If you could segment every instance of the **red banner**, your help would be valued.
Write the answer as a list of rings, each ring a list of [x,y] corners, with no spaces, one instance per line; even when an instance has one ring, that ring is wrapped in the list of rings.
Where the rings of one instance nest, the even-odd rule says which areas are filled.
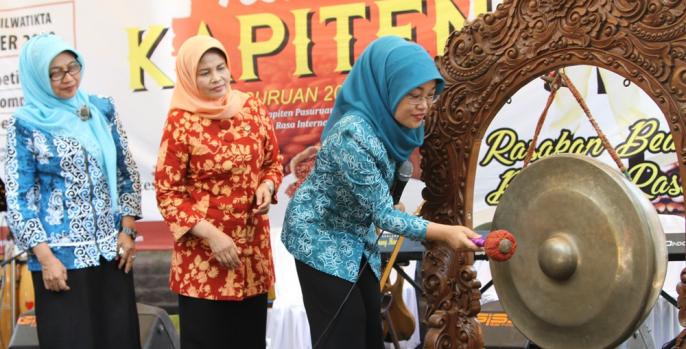
[[[175,35],[173,42],[175,50],[189,37],[198,34],[208,34],[222,41],[229,53],[234,88],[255,95],[267,105],[279,138],[285,163],[294,155],[317,141],[333,106],[336,93],[355,60],[368,44],[376,38],[385,35],[397,35],[417,42],[425,47],[431,55],[436,55],[444,45],[450,31],[461,28],[470,10],[470,0],[398,1],[317,1],[303,0],[268,2],[257,1],[248,6],[233,0],[222,7],[221,2],[192,1],[191,16],[173,20],[172,28]],[[486,1],[476,2],[483,8],[480,12],[486,9]]]

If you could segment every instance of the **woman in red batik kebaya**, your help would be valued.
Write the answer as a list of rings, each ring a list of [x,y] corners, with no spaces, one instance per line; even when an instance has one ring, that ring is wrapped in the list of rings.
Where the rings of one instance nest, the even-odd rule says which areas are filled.
[[[179,294],[180,331],[182,348],[265,348],[267,293],[274,282],[274,271],[270,244],[268,210],[283,176],[277,141],[270,120],[262,103],[255,98],[230,88],[230,71],[228,57],[221,43],[207,35],[189,38],[177,51],[177,80],[161,142],[155,176],[158,206],[172,233],[175,241],[170,274],[170,289]]]

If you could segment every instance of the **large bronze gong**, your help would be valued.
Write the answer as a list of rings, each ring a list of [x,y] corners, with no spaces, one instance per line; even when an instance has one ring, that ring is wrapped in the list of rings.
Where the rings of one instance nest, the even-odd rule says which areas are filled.
[[[490,264],[494,282],[501,303],[518,329],[538,345],[547,348],[610,348],[619,344],[632,334],[653,306],[664,283],[667,261],[664,233],[654,208],[642,192],[625,178],[618,170],[591,158],[577,155],[558,155],[542,159],[524,169],[509,186],[496,210],[493,223],[494,229],[506,229],[514,234],[518,242],[518,252],[507,262]]]
[[[425,144],[422,148],[422,177],[426,184],[421,215],[433,221],[471,226],[475,176],[480,147],[490,123],[507,100],[525,84],[561,67],[577,65],[593,65],[612,71],[638,86],[653,99],[662,112],[671,130],[682,180],[686,174],[686,2],[674,0],[505,0],[494,12],[481,16],[450,36],[442,56],[437,59],[437,64],[446,81],[446,88],[427,119]],[[617,305],[601,301],[613,301],[620,296],[637,293],[638,297],[625,299],[624,307],[632,311],[626,318],[622,317],[617,332],[607,326],[607,340],[600,338],[600,330],[586,329],[575,332],[580,338],[588,334],[589,345],[569,346],[577,348],[610,346],[628,334],[645,315],[655,298],[655,288],[664,272],[659,261],[662,251],[646,236],[638,235],[629,239],[614,226],[623,222],[606,222],[583,230],[583,220],[599,218],[598,214],[563,205],[551,215],[569,220],[562,208],[576,212],[580,226],[573,231],[553,224],[542,226],[535,212],[525,211],[528,218],[519,222],[524,228],[516,234],[538,234],[537,243],[525,243],[515,257],[536,254],[536,258],[523,261],[514,260],[511,265],[512,295],[500,296],[509,311],[515,298],[523,304],[521,310],[512,310],[511,316],[518,317],[517,312],[529,312],[535,322],[521,327],[529,336],[538,336],[535,327],[549,328],[550,338],[537,338],[553,347],[565,346],[566,336],[550,333],[567,326],[581,329],[585,321],[593,321],[616,309]],[[428,243],[423,262],[423,284],[428,306],[424,321],[428,328],[424,348],[483,348],[484,342],[476,316],[480,310],[480,286],[473,267],[474,255],[467,253],[456,253],[440,243]],[[610,269],[595,275],[588,275],[589,250],[607,256]],[[611,200],[617,205],[640,202],[631,191],[619,185],[614,192],[625,197],[621,200]],[[595,294],[571,292],[559,285],[564,284],[577,286],[586,281]],[[680,317],[686,325],[686,288],[684,284],[680,289]],[[578,200],[580,207],[593,208],[601,206],[596,202],[567,194],[565,200]],[[592,233],[600,239],[595,246],[576,235]],[[650,228],[650,219],[635,212],[633,220]],[[525,266],[538,269],[536,278],[520,272]],[[558,310],[557,315],[543,308],[543,303]],[[529,205],[537,205],[536,200],[552,200],[543,194]],[[545,286],[557,290],[548,294],[542,291]],[[533,106],[532,112],[539,113],[543,106]],[[624,274],[627,269],[636,270],[636,275]],[[554,308],[559,305],[574,304],[568,308]],[[682,282],[686,282],[686,269],[682,274]],[[527,300],[529,294],[535,295],[536,300]],[[617,285],[607,282],[617,278]],[[604,324],[613,325],[611,318]]]

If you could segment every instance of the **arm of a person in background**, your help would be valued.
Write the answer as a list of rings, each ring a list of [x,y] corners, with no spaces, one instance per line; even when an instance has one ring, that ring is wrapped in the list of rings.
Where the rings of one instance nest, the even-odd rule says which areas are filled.
[[[114,104],[111,99],[107,99],[107,106],[105,114],[108,119],[112,124],[112,134],[117,152],[117,178],[119,198],[118,204],[122,214],[121,223],[121,227],[130,229],[136,231],[135,221],[141,218],[142,214],[141,207],[141,192],[140,175],[136,164],[130,151],[128,140],[121,121],[116,112]],[[117,248],[119,261],[118,266],[121,270],[123,267],[126,274],[132,269],[136,251],[134,237],[120,230],[117,239]]]
[[[9,226],[19,245],[23,249],[31,249],[41,265],[44,288],[53,291],[65,291],[70,289],[67,283],[67,271],[61,261],[54,256],[48,244],[48,237],[39,218],[37,196],[28,194],[35,190],[36,162],[33,149],[33,140],[29,130],[17,125],[16,120],[13,116],[8,124],[7,137],[7,157],[5,165],[6,175],[6,190],[8,209],[8,220]]]
[[[320,144],[316,144],[308,147],[301,152],[297,154],[290,160],[289,164],[289,168],[290,172],[295,174],[297,166],[300,162],[309,160],[317,154],[320,148]]]
[[[287,196],[292,197],[300,186],[302,185],[314,168],[314,163],[315,163],[317,154],[320,148],[320,144],[318,142],[317,144],[310,146],[293,156],[289,163],[289,172],[297,179],[286,188],[285,193]]]
[[[365,140],[367,132],[361,128],[353,131],[343,133],[341,144],[337,147],[340,151],[339,162],[347,184],[361,206],[372,213],[372,219],[374,224],[381,229],[418,240],[425,239],[444,242],[456,250],[479,250],[467,237],[478,237],[478,234],[463,226],[456,226],[446,225],[429,222],[419,217],[413,216],[394,208],[388,185],[379,170],[375,165],[375,152],[369,148],[369,142]]]
[[[269,205],[276,202],[276,190],[279,186],[283,178],[283,174],[282,157],[279,152],[279,145],[270,119],[265,108],[258,99],[253,99],[258,105],[260,122],[267,128],[267,136],[264,140],[263,148],[265,152],[264,157],[264,161],[260,170],[260,183],[255,193],[255,207],[252,213],[257,215],[266,214],[269,210]]]
[[[186,119],[185,112],[178,110],[171,111],[164,127],[155,174],[155,184],[158,206],[162,215],[169,226],[175,240],[180,240],[188,233],[206,240],[211,248],[213,255],[222,266],[233,268],[239,264],[237,247],[230,236],[221,231],[205,219],[205,213],[196,207],[194,200],[190,197],[186,183],[186,179],[189,171],[188,165],[191,149],[187,128],[190,121]]]

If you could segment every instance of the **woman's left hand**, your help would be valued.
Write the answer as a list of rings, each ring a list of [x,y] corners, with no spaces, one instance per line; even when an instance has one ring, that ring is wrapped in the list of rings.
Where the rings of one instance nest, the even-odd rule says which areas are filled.
[[[124,266],[124,272],[127,273],[132,269],[135,256],[135,244],[133,238],[129,234],[122,232],[118,233],[117,250],[117,259],[119,260],[118,267],[120,270]]]
[[[262,215],[268,213],[271,200],[273,193],[273,185],[271,182],[263,181],[258,187],[255,193],[255,207],[253,210],[253,215]]]

